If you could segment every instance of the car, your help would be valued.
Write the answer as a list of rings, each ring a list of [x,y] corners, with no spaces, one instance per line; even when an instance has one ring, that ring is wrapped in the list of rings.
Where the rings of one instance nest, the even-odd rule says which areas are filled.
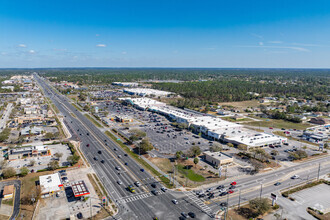
[[[211,193],[208,198],[210,199],[214,198],[214,193]]]
[[[127,162],[123,163],[127,166],[128,166],[128,163]]]
[[[175,199],[173,199],[171,200],[173,204],[178,204],[178,201]]]
[[[83,215],[80,211],[77,215],[78,220],[79,219],[83,219]]]
[[[67,177],[62,177],[62,181],[66,183],[70,182],[69,181]]]
[[[227,202],[223,202],[219,204],[221,205],[220,206],[224,207],[227,206]]]
[[[129,155],[125,153],[124,156],[128,156]]]
[[[61,171],[57,171],[60,173],[66,173],[66,170],[59,170]]]
[[[282,144],[284,144],[284,145],[288,146],[290,144],[286,142]]]
[[[285,128],[281,128],[281,130],[285,130]]]
[[[208,189],[207,188],[206,192],[209,192],[215,189],[212,187]]]
[[[152,190],[151,193],[157,196],[159,193],[157,190]]]
[[[228,193],[231,194],[235,192],[233,190],[229,190]]]
[[[182,212],[181,213],[181,214],[183,217],[188,218],[188,215],[186,213]]]
[[[179,220],[186,220],[186,218],[182,216],[181,217],[180,215]]]
[[[195,218],[196,217],[195,213],[191,212],[188,213],[188,214],[191,218]]]
[[[158,186],[154,183],[153,183],[150,185],[154,188],[156,188]]]
[[[281,185],[281,182],[277,182],[273,185],[277,186]]]
[[[164,193],[165,192],[168,190],[164,187],[161,187],[161,189]]]
[[[134,184],[138,187],[142,186],[140,185],[142,184],[138,181],[137,180]]]
[[[269,127],[269,129],[274,129],[271,127]]]
[[[299,175],[295,175],[290,178],[292,179],[298,179],[299,177]]]
[[[103,159],[99,162],[104,163],[105,161]]]
[[[228,194],[227,192],[223,192],[218,195],[220,196],[224,196]]]
[[[222,189],[226,187],[224,185],[220,185],[216,188],[218,189]]]
[[[132,185],[128,185],[128,190],[133,193],[135,192],[135,190],[133,186]]]
[[[89,133],[86,134],[89,135]]]
[[[234,185],[232,185],[228,188],[231,189],[235,189],[237,187]]]
[[[117,151],[117,148],[114,148],[114,151]]]
[[[222,193],[226,191],[226,190],[227,189],[223,188],[218,191],[221,193]]]
[[[141,172],[144,172],[144,169],[140,169]]]
[[[206,196],[204,195],[206,194],[202,193],[200,195],[199,193],[199,198],[202,198]]]
[[[115,169],[119,171],[121,170],[121,168],[116,166]]]
[[[230,184],[230,185],[234,186],[238,183],[234,181]]]
[[[122,183],[119,179],[117,182],[120,186]]]
[[[96,157],[93,158],[95,159],[93,160],[98,161],[98,158]]]
[[[85,146],[89,147],[91,145],[88,144]]]
[[[102,154],[102,150],[101,152],[99,149],[98,154]]]
[[[120,155],[118,155],[118,158],[122,158],[122,156]]]

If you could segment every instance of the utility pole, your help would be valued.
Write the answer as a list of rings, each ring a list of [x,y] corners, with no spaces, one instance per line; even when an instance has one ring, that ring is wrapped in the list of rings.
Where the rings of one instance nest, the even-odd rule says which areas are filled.
[[[225,216],[225,220],[227,218],[229,206],[229,194],[227,194],[227,206]]]
[[[260,195],[260,199],[261,201],[262,191],[262,184],[261,182]]]
[[[319,177],[320,173],[321,163],[319,163],[318,172],[317,181],[319,181]]]

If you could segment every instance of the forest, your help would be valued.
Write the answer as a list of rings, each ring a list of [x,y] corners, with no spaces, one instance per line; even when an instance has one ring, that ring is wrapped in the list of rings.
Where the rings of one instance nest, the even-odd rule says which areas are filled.
[[[184,97],[171,104],[181,107],[190,107],[194,108],[217,102],[225,102],[250,100],[256,98],[252,93],[260,93],[259,97],[274,96],[280,97],[281,96],[320,100],[325,100],[329,98],[330,90],[330,69],[227,69],[205,68],[57,68],[51,69],[0,69],[0,76],[4,77],[13,74],[23,74],[37,72],[53,81],[69,81],[83,85],[108,84],[118,81],[126,82],[133,81],[146,81],[152,84],[153,88],[163,90],[174,92]],[[163,82],[167,80],[177,80],[180,82]]]

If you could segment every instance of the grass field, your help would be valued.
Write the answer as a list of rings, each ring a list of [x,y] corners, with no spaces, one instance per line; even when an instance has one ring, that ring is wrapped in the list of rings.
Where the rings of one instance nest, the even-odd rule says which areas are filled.
[[[190,180],[196,182],[201,182],[205,181],[205,178],[201,175],[197,174],[191,169],[185,169],[185,166],[184,166],[180,164],[175,166],[177,167],[177,168],[179,172],[185,176]]]
[[[312,126],[311,124],[303,123],[295,123],[282,120],[270,119],[267,121],[263,119],[259,119],[262,121],[257,121],[247,122],[243,124],[246,125],[260,127],[271,127],[278,128],[293,129],[304,130],[307,128]]]
[[[9,199],[4,199],[2,200],[2,204],[13,206],[13,198]]]

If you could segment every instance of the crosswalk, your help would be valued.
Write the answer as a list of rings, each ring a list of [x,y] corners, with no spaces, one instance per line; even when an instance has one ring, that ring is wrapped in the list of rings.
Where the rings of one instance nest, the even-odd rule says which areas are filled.
[[[193,192],[189,191],[184,191],[184,194],[190,199],[194,202],[206,213],[210,213],[212,212],[211,208],[204,204],[204,200],[198,198]]]
[[[147,198],[152,196],[154,195],[150,192],[146,193],[137,194],[130,196],[121,198],[121,202],[122,204],[135,201],[138,200]],[[159,194],[163,194],[164,193],[163,191],[159,191]]]

